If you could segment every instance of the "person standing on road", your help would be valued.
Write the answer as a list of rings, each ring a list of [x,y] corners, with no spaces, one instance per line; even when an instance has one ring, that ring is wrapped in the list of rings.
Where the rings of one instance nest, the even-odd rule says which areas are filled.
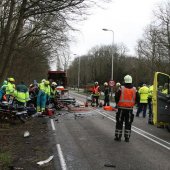
[[[148,124],[153,124],[153,117],[152,108],[152,104],[153,90],[153,86],[152,84],[149,88],[148,97],[148,103],[149,113]]]
[[[115,101],[117,105],[118,108],[118,112],[116,114],[116,121],[115,136],[115,140],[117,141],[121,141],[123,125],[124,120],[125,122],[125,127],[124,132],[125,142],[129,142],[129,140],[131,133],[131,125],[134,119],[133,108],[136,102],[138,102],[139,98],[139,97],[138,93],[135,87],[133,87],[132,82],[132,78],[130,75],[126,75],[124,78],[124,80],[125,84],[115,93]]]
[[[115,92],[118,92],[120,90],[121,86],[122,85],[118,82],[117,81],[115,88]],[[116,103],[115,108],[117,108],[117,104]]]
[[[110,106],[109,95],[109,89],[108,84],[106,81],[104,84],[104,105],[102,106]]]
[[[140,112],[143,110],[143,118],[147,117],[146,116],[147,105],[148,101],[149,89],[146,85],[147,84],[143,84],[143,85],[139,90],[138,92],[140,96],[140,101],[138,107],[137,114],[136,112],[136,117],[139,117]]]
[[[39,91],[37,97],[37,112],[41,112],[45,111],[46,101],[46,92],[45,94],[46,90],[46,86],[45,85],[46,81],[44,78],[39,85]]]
[[[92,103],[96,103],[96,107],[100,106],[99,105],[99,101],[97,100],[99,100],[100,92],[100,85],[99,87],[98,82],[95,82],[95,84],[93,88],[92,101]]]
[[[114,90],[119,91],[121,86],[121,85],[118,81],[116,84],[116,89]]]

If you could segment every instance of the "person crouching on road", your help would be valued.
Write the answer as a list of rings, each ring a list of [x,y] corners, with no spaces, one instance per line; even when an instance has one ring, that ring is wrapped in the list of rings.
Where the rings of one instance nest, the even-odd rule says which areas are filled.
[[[124,133],[125,141],[128,142],[131,134],[131,125],[134,119],[133,108],[135,104],[139,99],[139,96],[135,87],[133,87],[132,82],[132,78],[130,75],[126,75],[124,78],[124,82],[125,82],[124,86],[120,86],[122,87],[115,93],[115,100],[118,108],[118,112],[116,114],[116,123],[115,136],[115,140],[117,141],[121,141],[123,125],[124,120],[125,122],[125,128]]]
[[[23,83],[25,82],[22,82],[16,86],[16,90],[14,92],[14,96],[17,102],[17,105],[22,106],[26,106],[26,102],[29,101],[29,92],[27,86]]]
[[[96,103],[96,107],[100,106],[99,105],[99,101],[97,100],[99,100],[100,92],[100,85],[99,87],[98,82],[95,82],[95,84],[93,88],[92,102],[92,103]]]
[[[109,97],[109,89],[108,84],[106,81],[104,84],[104,105],[102,106],[110,106]]]

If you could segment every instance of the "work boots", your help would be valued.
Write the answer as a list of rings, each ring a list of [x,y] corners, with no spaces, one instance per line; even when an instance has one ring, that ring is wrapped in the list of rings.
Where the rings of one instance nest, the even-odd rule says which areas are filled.
[[[125,142],[129,142],[129,138],[125,138]]]
[[[121,141],[121,138],[115,137],[114,140],[117,141]]]

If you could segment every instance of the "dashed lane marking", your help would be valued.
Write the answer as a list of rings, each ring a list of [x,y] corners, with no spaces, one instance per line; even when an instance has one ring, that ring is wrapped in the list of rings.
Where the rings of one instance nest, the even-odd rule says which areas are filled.
[[[51,124],[53,132],[54,131],[56,130],[53,119],[51,119]]]
[[[66,162],[65,161],[62,150],[61,151],[61,147],[60,144],[58,144],[56,145],[59,157],[60,163],[62,170],[67,170]]]

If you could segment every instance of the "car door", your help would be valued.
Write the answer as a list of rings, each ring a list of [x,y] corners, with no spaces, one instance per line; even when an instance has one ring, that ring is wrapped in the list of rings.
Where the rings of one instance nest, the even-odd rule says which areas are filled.
[[[158,72],[156,72],[154,77],[154,81],[153,98],[153,120],[154,124],[165,123],[170,123],[170,76],[164,73]]]

